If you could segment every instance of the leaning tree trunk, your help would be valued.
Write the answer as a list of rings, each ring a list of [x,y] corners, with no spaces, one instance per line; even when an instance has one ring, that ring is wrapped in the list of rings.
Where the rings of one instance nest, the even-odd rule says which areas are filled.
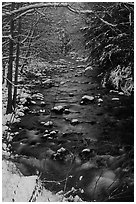
[[[13,15],[11,15],[10,20],[10,36],[11,34],[9,41],[9,56],[8,71],[8,77],[7,75],[8,83],[8,95],[7,110],[6,112],[7,114],[12,112],[12,77],[13,61],[13,52],[14,44],[13,39],[14,35],[13,37],[14,31],[14,24]],[[13,2],[11,5],[11,11],[14,10],[15,3]]]
[[[17,91],[18,77],[18,73],[19,61],[20,47],[20,40],[21,26],[21,18],[19,18],[18,23],[18,31],[17,36],[18,34],[17,41],[16,52],[16,56],[15,67],[16,65],[15,72],[15,79],[14,84],[15,86],[14,87],[13,102],[12,103],[15,110],[16,105],[16,101]]]

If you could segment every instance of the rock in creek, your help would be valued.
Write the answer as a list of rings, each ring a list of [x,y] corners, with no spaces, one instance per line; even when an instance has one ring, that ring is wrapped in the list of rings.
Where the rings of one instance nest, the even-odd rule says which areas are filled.
[[[73,93],[69,93],[69,96],[72,97],[75,95]]]
[[[119,98],[113,98],[110,100],[115,101],[119,101]]]
[[[64,85],[65,83],[66,82],[62,81],[61,80],[60,85]]]
[[[50,110],[54,112],[57,114],[62,114],[64,110],[64,107],[60,105],[58,106],[56,106]]]
[[[80,104],[86,104],[94,101],[95,97],[94,99],[94,96],[84,95],[81,100]]]
[[[41,107],[43,107],[47,104],[43,101],[41,101],[41,105],[40,103]]]
[[[31,97],[27,97],[25,103],[24,101],[23,105],[26,106],[36,105],[36,102],[31,99]]]
[[[98,103],[104,102],[103,101],[103,99],[99,98],[98,99]]]
[[[84,72],[85,76],[90,76],[92,73],[93,67],[91,66],[89,66],[85,68]]]
[[[53,126],[53,122],[51,121],[47,121],[49,122],[44,123],[44,126],[48,127]]]
[[[71,122],[72,125],[77,125],[79,123],[78,119],[72,119]]]
[[[65,109],[64,112],[65,114],[69,114],[70,112],[70,110],[69,109]]]

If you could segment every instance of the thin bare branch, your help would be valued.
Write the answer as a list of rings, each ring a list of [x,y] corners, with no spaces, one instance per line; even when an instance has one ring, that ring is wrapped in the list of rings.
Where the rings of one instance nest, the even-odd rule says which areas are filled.
[[[8,16],[15,14],[21,13],[29,10],[32,9],[46,7],[67,7],[68,4],[66,3],[37,3],[35,4],[34,4],[27,6],[22,7],[11,12],[7,12],[3,13],[2,17],[3,15],[3,17]]]
[[[23,59],[24,60],[33,58],[31,57],[27,57],[19,56],[19,58]],[[9,58],[9,56],[6,56],[2,57],[2,60],[5,60]],[[16,58],[16,55],[13,55],[13,59]]]
[[[46,15],[42,12],[37,9],[34,10],[41,15],[46,17]]]
[[[16,85],[7,78],[8,77],[3,76],[7,81],[15,87],[19,87],[21,85]]]
[[[4,8],[8,6],[11,6],[11,3],[6,3],[2,5],[2,8]]]
[[[21,17],[22,17],[28,13],[30,13],[34,11],[34,9],[29,9],[31,10],[28,10],[22,13],[15,18],[14,19],[16,20]]]
[[[69,5],[67,5],[67,7],[70,11],[75,13],[78,14],[93,14],[104,23],[108,25],[109,26],[115,27],[118,25],[116,24],[112,24],[106,21],[98,16],[97,13],[92,10],[81,10],[73,8]]]

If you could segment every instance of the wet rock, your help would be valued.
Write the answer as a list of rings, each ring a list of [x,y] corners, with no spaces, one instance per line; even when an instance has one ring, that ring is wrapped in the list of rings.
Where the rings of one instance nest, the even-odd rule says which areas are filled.
[[[104,101],[102,100],[104,99],[98,98],[98,103],[102,103]]]
[[[84,149],[81,151],[79,155],[82,160],[87,160],[95,156],[96,154],[95,155],[95,151],[96,150],[87,148],[85,149]]]
[[[62,114],[64,110],[64,107],[60,105],[58,106],[56,106],[50,110],[54,112],[57,114]]]
[[[45,133],[49,133],[49,130],[45,130]]]
[[[95,98],[93,97],[95,96],[84,95],[81,100],[80,104],[86,104],[90,102],[93,102]]]
[[[53,126],[53,122],[51,121],[47,121],[49,122],[44,123],[44,126],[50,127]]]
[[[124,95],[124,93],[122,92],[117,93],[120,95]]]
[[[37,104],[35,103],[37,102],[33,101],[31,97],[28,97],[24,100],[26,101],[22,104],[25,106],[29,106]]]
[[[82,153],[87,152],[87,153],[90,152],[90,149],[84,149],[83,148]]]
[[[94,99],[94,97],[92,96],[84,95],[82,98],[82,100],[86,100],[93,101]]]
[[[61,148],[57,150],[57,151],[53,156],[54,159],[57,160],[65,162],[66,160],[67,159],[69,158],[66,158],[69,154],[69,151],[63,147],[61,147]]]
[[[41,101],[41,107],[44,107],[46,104],[44,101]]]
[[[48,139],[49,140],[53,140],[53,138],[49,136]]]
[[[54,136],[52,137],[56,136],[57,132],[53,130],[53,131],[50,132],[50,136]]]
[[[92,74],[93,67],[91,66],[89,66],[85,68],[84,73],[86,76],[90,76],[88,75]]]
[[[66,83],[63,81],[59,83],[61,84],[59,85],[64,85]]]
[[[119,98],[113,98],[110,100],[115,101],[119,101]]]
[[[71,67],[70,71],[74,71],[73,67],[72,69]]]
[[[67,150],[63,147],[62,147],[56,151],[58,152],[56,153],[64,152]]]
[[[75,95],[73,93],[69,93],[69,96],[72,97]]]
[[[80,123],[79,122],[78,119],[72,119],[71,122],[72,125],[76,125]]]
[[[45,134],[41,137],[47,138],[51,135],[49,134]]]
[[[65,109],[64,112],[65,114],[69,114],[70,112],[70,110],[69,109]]]
[[[41,121],[40,124],[43,125],[46,123],[43,121]]]
[[[47,111],[43,109],[41,109],[40,108],[39,113],[45,113]]]

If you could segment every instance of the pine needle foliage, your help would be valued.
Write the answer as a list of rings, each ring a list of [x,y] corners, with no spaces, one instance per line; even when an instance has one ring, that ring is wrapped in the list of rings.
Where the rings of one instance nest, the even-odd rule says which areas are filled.
[[[94,13],[92,14],[86,14],[86,26],[82,29],[83,35],[84,33],[85,45],[86,49],[89,51],[88,60],[93,65],[98,65],[102,72],[110,74],[113,70],[115,71],[119,65],[122,71],[126,68],[128,71],[128,66],[131,72],[129,76],[133,78],[134,56],[134,4],[125,2],[116,3],[116,2],[111,3],[107,2],[102,3],[98,2],[90,5],[90,6]],[[89,6],[89,2],[88,5]]]

